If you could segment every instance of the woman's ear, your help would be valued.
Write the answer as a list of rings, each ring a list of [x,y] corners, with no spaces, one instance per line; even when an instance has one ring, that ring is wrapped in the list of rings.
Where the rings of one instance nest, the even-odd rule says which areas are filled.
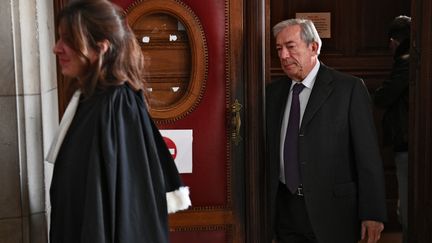
[[[101,55],[105,54],[108,50],[110,46],[110,42],[107,40],[105,39],[97,43],[98,47],[99,47],[99,51]]]

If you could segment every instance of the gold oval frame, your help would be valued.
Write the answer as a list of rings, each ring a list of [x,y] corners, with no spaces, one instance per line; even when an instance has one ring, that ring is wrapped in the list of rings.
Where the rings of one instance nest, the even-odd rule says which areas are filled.
[[[152,117],[160,122],[173,122],[186,116],[194,110],[202,98],[206,86],[208,67],[208,54],[206,40],[202,26],[198,18],[190,8],[182,2],[175,0],[140,0],[133,3],[126,11],[126,15],[129,25],[133,26],[136,21],[142,16],[156,13],[164,13],[172,16],[180,20],[186,28],[189,39],[191,51],[191,70],[190,81],[186,92],[182,98],[172,106],[161,108],[155,108],[149,107],[149,111]]]

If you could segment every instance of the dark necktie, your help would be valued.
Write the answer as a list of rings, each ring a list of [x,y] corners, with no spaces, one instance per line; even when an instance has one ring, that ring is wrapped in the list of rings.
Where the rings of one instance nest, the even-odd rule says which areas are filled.
[[[300,83],[296,83],[293,88],[292,95],[292,99],[287,130],[285,139],[284,148],[284,167],[285,179],[286,185],[291,192],[294,193],[300,185],[300,175],[298,159],[298,138],[300,115],[300,109],[299,94],[305,86]]]

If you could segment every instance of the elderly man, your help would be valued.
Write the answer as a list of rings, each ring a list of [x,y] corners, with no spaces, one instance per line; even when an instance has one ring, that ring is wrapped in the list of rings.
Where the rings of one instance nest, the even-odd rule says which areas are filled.
[[[282,68],[286,76],[271,83],[266,90],[267,142],[266,146],[267,180],[269,197],[268,204],[271,208],[271,221],[277,243],[299,242],[328,243],[353,243],[365,238],[368,243],[377,242],[384,227],[383,223],[386,219],[385,192],[382,166],[368,91],[361,79],[336,71],[319,62],[318,57],[322,43],[312,22],[304,19],[290,19],[277,24],[273,29],[278,54]]]

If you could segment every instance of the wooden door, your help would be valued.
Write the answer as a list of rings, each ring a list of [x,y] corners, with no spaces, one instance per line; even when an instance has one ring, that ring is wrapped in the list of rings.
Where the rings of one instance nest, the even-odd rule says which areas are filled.
[[[176,43],[172,45],[168,43],[163,31],[151,36],[145,27],[138,27],[135,33],[139,41],[159,39],[159,41],[148,48],[141,45],[151,59],[148,81],[152,92],[150,112],[161,130],[191,130],[193,135],[192,150],[192,172],[182,174],[182,178],[186,185],[190,187],[192,206],[189,210],[170,215],[170,233],[171,242],[176,243],[186,242],[190,243],[201,242],[211,243],[248,242],[247,231],[259,236],[259,216],[245,216],[253,212],[259,212],[259,195],[254,187],[258,185],[259,178],[251,176],[247,170],[253,170],[255,174],[263,146],[258,149],[254,148],[259,131],[255,129],[257,124],[262,125],[262,103],[255,104],[256,96],[252,97],[254,111],[245,118],[245,86],[243,65],[244,59],[243,33],[244,17],[244,2],[240,0],[222,0],[213,1],[189,0],[111,0],[124,9],[128,20],[147,22],[175,32]],[[70,97],[63,79],[59,77],[59,89],[60,113],[62,114]],[[69,0],[54,0],[56,12]],[[136,9],[140,9],[148,15],[143,18],[136,13]],[[256,156],[245,155],[245,149],[253,151]],[[165,91],[175,87],[177,94],[171,94]],[[262,88],[263,84],[255,83],[251,86]],[[245,124],[250,126],[245,134]],[[246,82],[255,82],[255,77]],[[249,63],[258,59],[250,58]],[[255,119],[259,114],[261,121]],[[249,160],[247,167],[244,161]]]
[[[243,164],[240,154],[243,145],[241,135],[242,101],[233,94],[242,93],[241,73],[237,66],[241,59],[241,47],[238,34],[241,33],[242,11],[232,11],[241,9],[241,5],[228,0],[223,1],[179,0],[142,0],[127,4],[123,1],[116,1],[125,9],[130,24],[138,38],[162,39],[157,44],[149,45],[142,44],[143,51],[152,60],[149,68],[151,93],[160,92],[150,99],[155,99],[150,110],[160,129],[174,130],[183,129],[191,130],[193,134],[192,165],[192,173],[181,174],[185,184],[190,187],[192,204],[191,209],[170,216],[171,242],[176,243],[208,242],[212,243],[243,242],[244,234],[244,193]],[[155,107],[159,101],[166,102],[170,91],[163,91],[166,84],[176,82],[176,80],[187,80],[175,86],[188,89],[178,101]],[[167,39],[161,29],[166,29],[170,36],[177,36],[183,44],[163,43]],[[186,30],[184,35],[175,30]],[[154,22],[154,26],[146,27],[150,22]],[[195,95],[191,100],[187,97]]]

